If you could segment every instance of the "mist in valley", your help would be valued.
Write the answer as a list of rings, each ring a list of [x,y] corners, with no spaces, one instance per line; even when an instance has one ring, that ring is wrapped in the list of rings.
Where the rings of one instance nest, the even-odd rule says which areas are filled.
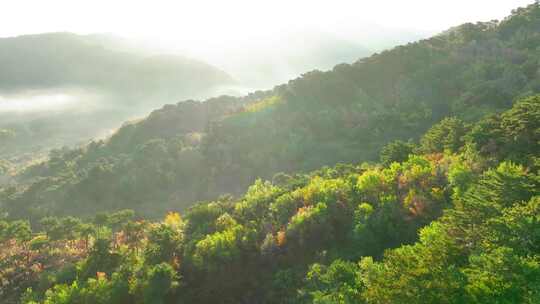
[[[166,104],[173,104],[186,100],[201,100],[222,95],[242,96],[257,90],[266,90],[315,69],[329,70],[337,63],[351,63],[374,52],[384,45],[417,39],[421,34],[387,29],[383,38],[374,39],[373,28],[366,25],[362,37],[345,37],[332,33],[325,33],[313,28],[282,33],[264,34],[247,40],[226,44],[216,40],[213,44],[192,42],[188,43],[170,38],[165,40],[136,37],[126,37],[116,34],[96,34],[80,35],[64,32],[20,36],[0,39],[0,128],[4,135],[0,135],[0,156],[23,168],[29,160],[45,158],[49,150],[84,145],[93,140],[106,139],[125,122],[142,118]]]
[[[0,304],[16,304],[331,303],[510,303],[540,304],[540,0],[370,1],[259,0],[136,1],[18,0],[1,3],[0,9],[0,110]]]
[[[105,139],[114,133],[124,122],[136,120],[144,117],[152,111],[166,104],[179,102],[191,97],[199,99],[207,98],[221,92],[235,93],[236,87],[218,87],[199,94],[190,95],[175,94],[166,90],[155,92],[142,96],[135,96],[129,92],[113,92],[91,88],[57,88],[0,93],[0,130],[5,130],[10,136],[0,136],[0,155],[15,163],[32,158],[31,155],[46,155],[48,150],[68,146],[76,146],[83,145],[92,140],[98,140]]]
[[[267,90],[296,78],[311,70],[330,70],[338,63],[351,63],[390,47],[415,41],[437,33],[457,20],[437,20],[428,25],[416,21],[402,22],[403,15],[388,14],[387,19],[381,20],[368,14],[369,10],[380,13],[387,7],[372,3],[363,7],[348,1],[342,7],[314,4],[308,14],[298,17],[304,8],[303,3],[258,6],[246,3],[214,4],[214,10],[208,10],[205,4],[192,4],[188,7],[164,5],[145,6],[133,4],[132,11],[119,23],[116,15],[103,14],[100,24],[79,14],[79,8],[65,5],[64,9],[81,18],[67,28],[50,24],[40,27],[32,23],[23,23],[17,33],[6,28],[0,32],[0,55],[0,157],[19,163],[21,159],[30,159],[36,155],[47,155],[49,150],[66,146],[73,147],[85,144],[94,139],[106,139],[125,122],[142,118],[166,104],[174,104],[187,100],[201,100],[222,95],[241,96],[260,90]],[[146,22],[152,9],[159,9],[161,18]],[[412,16],[419,13],[414,6],[402,6],[402,10]],[[110,12],[120,9],[112,4]],[[19,20],[5,20],[17,25]],[[37,22],[42,16],[32,15]],[[242,10],[234,10],[241,4]]]

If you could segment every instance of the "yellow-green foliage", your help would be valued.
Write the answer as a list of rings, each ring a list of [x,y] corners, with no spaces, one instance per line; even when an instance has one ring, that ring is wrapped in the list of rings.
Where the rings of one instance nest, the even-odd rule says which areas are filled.
[[[283,99],[279,96],[275,96],[269,97],[248,105],[245,107],[245,111],[248,112],[260,112],[260,111],[273,105],[279,104],[279,103],[283,102]]]
[[[270,204],[268,208],[271,215],[273,219],[277,224],[279,226],[285,225],[288,221],[291,216],[295,214],[298,208],[303,204],[301,196],[301,192],[302,191],[298,190],[291,193],[287,193],[280,196]]]
[[[350,195],[352,188],[349,182],[341,178],[333,179],[324,179],[317,176],[312,179],[308,185],[300,191],[305,205],[313,205],[319,202],[331,204],[338,202],[345,202]]]
[[[227,213],[225,213],[219,217],[216,221],[216,229],[219,231],[223,231],[232,228],[237,225],[237,223],[235,219],[230,215]]]
[[[2,160],[0,158],[0,174],[4,174],[8,173],[11,167],[10,163],[8,161]]]
[[[196,266],[209,269],[218,267],[223,263],[232,262],[238,258],[239,258],[243,250],[247,250],[249,244],[253,241],[254,235],[254,231],[240,225],[235,225],[223,231],[214,233],[207,236],[196,244],[195,251],[193,255],[193,261]]]
[[[356,186],[358,191],[364,194],[369,199],[374,200],[378,200],[379,196],[384,192],[387,187],[387,183],[383,174],[380,169],[372,169],[363,173],[358,179]]]
[[[264,182],[259,179],[253,185],[249,187],[245,195],[243,200],[235,204],[235,214],[246,219],[254,219],[261,216],[266,210],[268,204],[278,196],[283,193],[283,190],[278,187],[273,185],[269,182]]]
[[[291,219],[286,231],[286,235],[287,239],[291,238],[296,240],[297,244],[301,246],[312,246],[315,240],[320,241],[324,241],[328,239],[332,232],[329,224],[330,216],[327,204],[323,203],[319,203],[314,206],[311,206],[300,208],[296,214]]]
[[[308,221],[317,222],[321,222],[324,215],[328,208],[325,203],[319,203],[314,206],[304,207],[298,210],[297,214],[291,218],[290,223],[287,229],[292,231],[296,229],[305,222]]]

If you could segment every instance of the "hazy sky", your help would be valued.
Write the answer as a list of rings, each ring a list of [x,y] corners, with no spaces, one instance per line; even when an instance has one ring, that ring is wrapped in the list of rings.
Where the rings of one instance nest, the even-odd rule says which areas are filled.
[[[109,32],[126,36],[149,37],[160,40],[213,45],[223,43],[248,40],[257,36],[274,35],[285,30],[303,30],[309,28],[332,32],[348,31],[355,24],[378,24],[393,28],[411,29],[430,33],[437,32],[467,21],[499,19],[509,14],[512,9],[532,3],[535,0],[331,0],[275,0],[269,1],[247,0],[178,0],[174,1],[156,0],[139,1],[135,0],[2,0],[0,8],[0,37],[56,31],[67,31],[79,33]]]

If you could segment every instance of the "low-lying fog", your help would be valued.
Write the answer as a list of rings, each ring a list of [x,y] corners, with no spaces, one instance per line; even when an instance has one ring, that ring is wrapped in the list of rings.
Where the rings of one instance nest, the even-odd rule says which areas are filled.
[[[217,1],[203,0],[190,2],[168,1],[112,1],[98,0],[85,7],[71,1],[62,0],[53,4],[48,1],[34,1],[32,11],[24,1],[10,1],[2,22],[10,25],[0,28],[0,137],[0,156],[33,153],[64,145],[83,143],[92,138],[105,136],[130,119],[142,117],[165,104],[188,99],[201,99],[222,94],[241,95],[260,89],[269,89],[313,69],[331,69],[334,65],[345,62],[349,63],[378,51],[429,36],[464,21],[483,20],[505,16],[518,4],[511,1],[395,1],[390,4],[384,1],[340,1],[331,5],[326,1]],[[112,35],[94,34],[105,32],[116,33]],[[533,0],[515,0],[525,4]]]
[[[0,158],[11,157],[31,153],[43,153],[49,149],[83,144],[92,139],[107,137],[126,121],[140,118],[165,105],[189,99],[203,100],[207,98],[222,95],[240,96],[261,89],[270,89],[313,69],[327,70],[340,63],[350,63],[371,54],[382,45],[415,40],[419,35],[409,33],[401,35],[389,30],[375,39],[353,40],[319,32],[291,32],[233,45],[192,45],[188,47],[140,39],[129,39],[107,34],[77,35],[68,33],[56,33],[0,39],[0,131],[8,129],[9,138],[0,138]]]
[[[58,92],[57,93],[36,92],[32,94],[18,94],[11,96],[0,96],[0,113],[27,113],[49,111],[55,111],[64,109],[68,107],[74,107],[78,104],[76,96]]]
[[[161,105],[181,101],[176,99],[170,100],[157,94],[138,99],[128,94],[124,95],[89,89],[57,88],[59,89],[37,90],[21,92],[0,93],[0,129],[8,130],[15,135],[11,138],[0,138],[0,158],[17,158],[28,153],[41,154],[52,148],[58,148],[64,146],[73,146],[87,143],[91,139],[105,138],[111,135],[123,122],[143,117]],[[28,155],[23,157],[28,160]]]

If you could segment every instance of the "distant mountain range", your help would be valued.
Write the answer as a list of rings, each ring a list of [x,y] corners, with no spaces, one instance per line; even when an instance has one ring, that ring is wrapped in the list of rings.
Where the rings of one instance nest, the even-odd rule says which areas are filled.
[[[107,41],[96,36],[84,36],[68,33],[52,33],[48,34],[32,35],[0,39],[0,90],[18,90],[39,89],[55,87],[80,87],[119,92],[141,93],[159,90],[176,94],[177,98],[198,95],[203,91],[216,86],[232,84],[234,80],[226,73],[205,63],[179,56],[156,56],[148,57],[142,54],[120,50],[120,45],[114,45],[112,40]]]
[[[338,63],[349,63],[370,55],[375,51],[357,42],[341,39],[337,36],[320,32],[297,32],[295,33],[288,33],[278,37],[270,37],[266,40],[253,42],[245,46],[232,49],[226,49],[222,52],[215,54],[206,60],[213,62],[229,72],[242,83],[246,86],[257,88],[267,88],[285,82],[302,74],[315,69],[328,70]]]
[[[382,28],[372,25],[360,25],[356,24],[354,29],[348,29],[352,32],[344,35],[316,30],[292,30],[283,34],[257,38],[239,45],[225,46],[221,47],[219,52],[210,52],[206,54],[203,49],[198,55],[196,51],[190,56],[196,56],[225,70],[246,87],[258,89],[271,87],[297,77],[304,73],[314,70],[328,70],[339,63],[351,63],[361,58],[369,56],[378,51],[397,45],[414,41],[427,36],[426,34]]]
[[[153,108],[161,106],[167,101],[197,97],[206,98],[217,93],[220,87],[232,86],[236,83],[231,76],[217,68],[203,62],[176,55],[162,55],[139,51],[125,40],[103,35],[78,35],[70,33],[51,33],[0,39],[0,129],[10,130],[10,144],[0,148],[0,155],[22,155],[27,152],[45,151],[51,148],[80,143],[97,136],[102,136],[125,120],[142,115]]]
[[[384,303],[430,304],[441,303],[540,303],[540,1],[515,10],[505,20],[464,24],[430,38],[399,46],[325,71],[313,70],[266,91],[256,91],[241,97],[221,96],[199,101],[187,100],[163,106],[142,119],[127,121],[111,135],[77,147],[51,150],[47,157],[19,170],[13,170],[12,161],[0,158],[0,296],[2,304],[119,303],[255,303],[259,304]],[[80,75],[69,65],[70,78],[57,73],[48,86],[76,83],[108,89],[96,98],[94,90],[68,105],[77,92],[69,89],[48,96],[64,113],[42,119],[58,121],[57,129],[34,121],[19,129],[0,129],[0,152],[22,143],[52,137],[60,141],[72,128],[95,131],[109,113],[127,111],[107,104],[132,104],[120,98],[142,94],[152,101],[150,89],[171,92],[169,79],[183,74],[172,68],[186,62],[176,57],[152,57],[136,63],[138,76],[114,68],[101,79]],[[303,56],[295,57],[285,51],[275,58],[303,70],[313,61],[324,69],[323,59],[354,55],[308,38],[289,41]],[[256,70],[279,51],[250,62]],[[93,101],[103,107],[86,114]],[[44,97],[27,99],[43,107]],[[33,85],[32,79],[20,78],[19,82]],[[10,101],[24,104],[22,95]],[[320,50],[310,55],[311,45]],[[123,62],[114,67],[132,66]],[[70,60],[66,54],[57,60]]]
[[[146,115],[149,111],[172,101],[188,99],[203,99],[224,94],[237,96],[251,91],[255,88],[267,88],[315,69],[327,70],[332,68],[336,63],[351,62],[371,54],[373,50],[359,43],[340,38],[336,35],[318,32],[295,32],[257,41],[250,41],[248,45],[233,45],[210,51],[212,55],[158,47],[142,40],[119,37],[111,34],[97,34],[83,35],[61,32],[21,36],[10,38],[0,38],[0,129],[10,131],[10,144],[0,148],[0,156],[15,155],[19,158],[26,153],[44,152],[51,148],[84,143],[91,138],[106,136],[122,122]],[[374,43],[373,49],[380,45],[381,41]]]

